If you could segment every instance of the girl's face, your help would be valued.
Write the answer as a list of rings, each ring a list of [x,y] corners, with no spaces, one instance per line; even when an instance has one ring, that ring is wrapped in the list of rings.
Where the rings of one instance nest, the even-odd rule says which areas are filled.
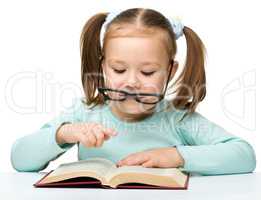
[[[166,47],[159,37],[155,36],[137,37],[117,37],[108,39],[105,50],[105,59],[103,60],[102,67],[104,72],[105,82],[105,86],[114,89],[118,89],[127,91],[131,93],[155,93],[162,94],[165,87],[170,68],[169,57],[167,54]],[[137,114],[145,112],[149,108],[153,107],[156,105],[141,104],[143,103],[136,102],[134,98],[130,97],[123,101],[115,101],[110,103],[117,106],[117,108],[126,113]],[[172,78],[176,70],[176,63],[172,70]]]

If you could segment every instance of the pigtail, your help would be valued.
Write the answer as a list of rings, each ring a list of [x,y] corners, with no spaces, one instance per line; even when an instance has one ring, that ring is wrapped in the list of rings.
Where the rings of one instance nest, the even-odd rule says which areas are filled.
[[[177,97],[173,101],[174,106],[180,109],[187,109],[187,111],[181,120],[187,115],[194,112],[199,102],[203,100],[206,95],[206,81],[204,65],[205,63],[205,48],[203,43],[201,40],[193,30],[185,26],[183,30],[185,37],[187,45],[187,54],[184,68],[179,77],[174,84],[178,83],[177,92]]]
[[[81,74],[82,84],[86,99],[86,104],[89,105],[95,101],[96,105],[102,102],[102,97],[100,94],[96,95],[95,93],[98,86],[98,80],[100,75],[101,63],[102,54],[100,42],[100,33],[102,25],[106,19],[107,13],[99,13],[90,18],[87,22],[83,28],[80,40],[81,63]]]

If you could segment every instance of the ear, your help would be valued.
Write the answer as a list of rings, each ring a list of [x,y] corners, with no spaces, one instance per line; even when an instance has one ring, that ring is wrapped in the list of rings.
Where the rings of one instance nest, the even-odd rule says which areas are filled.
[[[175,59],[172,63],[172,69],[170,77],[170,81],[173,77],[174,78],[175,75],[178,69],[179,64],[177,60],[176,62]],[[171,65],[170,66],[171,68]]]

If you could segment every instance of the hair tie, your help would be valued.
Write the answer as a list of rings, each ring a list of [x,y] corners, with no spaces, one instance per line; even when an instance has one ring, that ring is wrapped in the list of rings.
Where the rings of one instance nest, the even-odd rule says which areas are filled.
[[[109,13],[106,18],[104,23],[103,24],[101,28],[100,37],[100,41],[101,49],[103,46],[103,41],[105,33],[106,30],[109,23],[122,12],[125,11],[121,9],[119,10],[114,10]],[[169,21],[172,27],[174,34],[175,32],[176,40],[183,35],[183,30],[184,26],[179,18],[170,16],[165,16]]]

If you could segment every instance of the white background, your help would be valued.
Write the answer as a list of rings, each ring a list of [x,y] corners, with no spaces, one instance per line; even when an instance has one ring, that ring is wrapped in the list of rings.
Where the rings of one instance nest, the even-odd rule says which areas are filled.
[[[82,27],[90,16],[98,12],[106,12],[116,8],[147,7],[180,17],[185,25],[193,29],[201,38],[205,44],[208,52],[206,69],[207,81],[207,95],[204,101],[199,106],[197,111],[234,134],[247,140],[254,146],[257,157],[257,171],[261,171],[261,165],[259,161],[261,154],[260,117],[260,85],[259,81],[261,64],[260,57],[260,20],[261,16],[258,1],[186,1],[85,1],[68,1],[64,0],[54,1],[19,1],[9,0],[0,2],[0,95],[1,128],[0,139],[0,172],[9,172],[14,171],[10,162],[10,151],[12,143],[18,138],[38,130],[43,124],[59,114],[63,110],[70,106],[72,99],[83,95],[80,77],[80,63],[79,40]],[[46,171],[65,161],[77,161],[77,149],[73,148],[55,161],[51,162]],[[184,57],[185,48],[183,36],[178,42],[178,59],[181,64]]]

